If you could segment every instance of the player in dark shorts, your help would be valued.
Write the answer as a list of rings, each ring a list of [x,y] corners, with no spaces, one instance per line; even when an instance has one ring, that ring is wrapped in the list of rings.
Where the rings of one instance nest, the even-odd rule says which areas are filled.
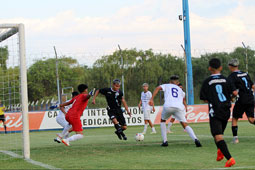
[[[235,160],[231,155],[225,142],[223,138],[224,131],[227,125],[228,121],[230,117],[231,99],[231,95],[237,95],[237,91],[234,91],[234,89],[224,76],[220,74],[222,68],[220,60],[216,58],[214,58],[209,61],[209,71],[211,72],[211,76],[206,79],[203,83],[200,93],[200,99],[208,103],[209,109],[209,121],[212,137],[213,135],[217,148],[217,161],[221,161],[225,156],[227,160],[225,167],[230,167],[235,164]]]
[[[233,85],[236,90],[238,90],[238,94],[233,111],[232,127],[233,139],[233,143],[237,144],[239,141],[237,133],[238,129],[238,119],[243,117],[244,112],[245,112],[247,116],[248,120],[251,124],[255,124],[254,105],[254,97],[253,92],[255,87],[248,73],[243,72],[238,69],[239,62],[237,59],[233,59],[229,61],[229,69],[232,73],[229,75],[228,79]]]
[[[126,102],[123,96],[123,92],[120,89],[120,87],[121,83],[119,79],[115,79],[113,82],[113,87],[111,88],[105,88],[97,90],[94,96],[92,103],[95,104],[95,100],[99,93],[100,93],[106,97],[107,102],[108,106],[107,107],[108,115],[112,121],[116,129],[115,133],[121,141],[122,139],[127,140],[127,138],[123,132],[123,131],[127,129],[127,126],[123,113],[124,112],[121,107],[122,102],[125,108],[130,117],[131,115]]]

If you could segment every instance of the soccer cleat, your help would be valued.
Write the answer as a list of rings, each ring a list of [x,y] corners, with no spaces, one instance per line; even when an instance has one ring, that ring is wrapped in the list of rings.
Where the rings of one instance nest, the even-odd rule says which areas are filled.
[[[233,138],[232,143],[234,144],[238,144],[239,143],[239,139],[237,138]]]
[[[197,139],[195,139],[195,143],[196,147],[202,147],[202,146],[199,140]]]
[[[70,144],[68,140],[66,139],[62,139],[62,143],[66,145],[66,146],[70,146]]]
[[[172,131],[168,130],[167,133],[169,134],[170,133],[174,133]]]
[[[160,145],[163,147],[167,147],[168,145],[168,141],[164,142]]]
[[[62,133],[58,133],[56,134],[59,139],[60,137],[60,140],[64,137],[60,134]]]
[[[156,134],[157,132],[156,131],[153,131],[149,134]]]
[[[217,152],[217,156],[216,161],[220,161],[224,159],[224,156],[220,149],[218,149]]]
[[[119,132],[117,131],[115,131],[115,133],[118,137],[121,141],[122,139],[122,138]]]
[[[230,167],[234,165],[235,165],[236,162],[235,161],[233,157],[228,160],[227,161],[225,165],[225,167]]]
[[[58,137],[54,139],[55,142],[60,143],[61,143],[61,139]]]

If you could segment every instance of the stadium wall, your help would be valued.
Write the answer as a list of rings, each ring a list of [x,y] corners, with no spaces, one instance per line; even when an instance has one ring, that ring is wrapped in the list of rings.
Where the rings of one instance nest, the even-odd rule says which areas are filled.
[[[56,117],[60,111],[55,111],[49,111],[29,112],[29,126],[30,130],[51,130],[63,128],[56,122]],[[95,127],[105,127],[112,126],[112,124],[108,117],[106,108],[100,108],[98,109],[86,109],[82,117],[81,118],[82,124],[84,128]],[[208,105],[188,105],[188,111],[186,115],[188,122],[192,123],[205,122],[209,122],[208,109]],[[20,131],[22,127],[22,120],[21,113],[5,113],[6,120],[7,130],[12,131]],[[130,107],[131,112],[133,117],[129,117],[126,113],[125,115],[127,122],[128,126],[144,125],[144,120],[143,113],[136,107]],[[151,114],[151,120],[156,124],[160,124],[160,119],[162,110],[162,106],[155,106],[156,112]],[[0,131],[4,131],[2,123],[0,126]],[[243,116],[243,120],[247,120],[247,116]]]

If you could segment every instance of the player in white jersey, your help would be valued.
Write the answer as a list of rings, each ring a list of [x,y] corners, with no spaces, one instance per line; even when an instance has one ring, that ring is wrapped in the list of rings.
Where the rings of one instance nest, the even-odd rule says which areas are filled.
[[[187,123],[185,116],[185,108],[183,102],[185,96],[184,95],[182,90],[179,86],[178,88],[179,81],[179,77],[175,75],[170,77],[170,83],[168,84],[164,84],[157,87],[154,91],[149,103],[152,107],[154,103],[154,98],[160,90],[164,91],[164,101],[163,109],[161,117],[161,125],[160,123],[161,129],[161,133],[163,141],[162,145],[160,146],[168,146],[167,136],[166,127],[166,120],[172,115],[174,115],[176,119],[178,119],[183,127],[184,128],[195,143],[197,147],[201,147],[202,146],[196,136],[193,130]]]
[[[171,130],[171,128],[175,120],[175,117],[173,116],[171,116],[171,118],[168,124],[168,125],[167,133],[173,133]],[[186,110],[185,114],[187,112],[187,108],[186,99],[184,96],[184,100],[183,103],[185,107],[185,112]],[[183,87],[181,83],[179,83],[178,85],[183,91]],[[183,92],[184,94],[185,97],[185,92]],[[185,132],[187,131],[185,130],[184,130]]]
[[[56,122],[61,126],[64,128],[67,124],[68,126],[68,123],[65,118],[65,114],[60,110],[59,109],[59,113],[56,118]],[[73,92],[72,93],[72,98],[73,98],[78,95],[79,95],[79,93],[75,91]],[[65,106],[65,110],[67,114],[68,110],[73,106],[71,105],[67,106]],[[61,143],[61,139],[58,137],[54,139],[55,142],[60,143]],[[49,107],[52,109],[59,107],[58,106],[58,105],[54,106]],[[64,139],[68,137],[69,134],[68,134],[64,137],[63,137]],[[64,103],[69,101],[62,101]]]
[[[152,93],[148,90],[149,86],[148,83],[144,83],[143,86],[143,90],[144,90],[141,94],[141,99],[138,105],[139,109],[139,111],[142,104],[142,109],[144,116],[144,123],[145,121],[144,127],[144,131],[141,133],[146,134],[148,123],[152,129],[152,130],[151,134],[155,134],[156,132],[155,128],[150,119],[150,115],[152,111],[155,112],[154,104],[152,107],[151,105],[150,107],[149,102],[152,96]]]

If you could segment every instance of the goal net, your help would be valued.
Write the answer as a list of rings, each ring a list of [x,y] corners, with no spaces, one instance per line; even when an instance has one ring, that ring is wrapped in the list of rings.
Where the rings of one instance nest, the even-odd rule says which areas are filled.
[[[0,160],[8,159],[14,157],[18,155],[23,155],[25,159],[30,157],[29,136],[28,113],[28,109],[27,102],[28,104],[27,87],[27,79],[26,68],[25,51],[24,24],[0,24]]]

